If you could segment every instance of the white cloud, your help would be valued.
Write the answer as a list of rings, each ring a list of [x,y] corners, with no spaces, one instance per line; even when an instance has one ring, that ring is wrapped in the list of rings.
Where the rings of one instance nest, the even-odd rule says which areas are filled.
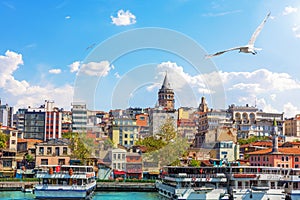
[[[201,16],[210,17],[216,17],[223,16],[236,13],[243,12],[240,10],[235,10],[231,11],[217,13],[210,13],[204,14]]]
[[[65,17],[65,19],[70,19],[72,17],[68,15],[68,16]]]
[[[16,80],[13,74],[23,63],[22,55],[11,51],[6,51],[5,55],[0,55],[0,77],[1,75],[0,84],[0,94],[10,98],[8,103],[12,106],[14,106],[17,108],[25,107],[25,108],[29,105],[38,105],[42,104],[45,99],[55,99],[56,105],[66,108],[66,107],[70,107],[70,102],[72,101],[73,93],[73,87],[69,85],[59,86],[61,87],[56,87],[49,83],[42,86],[36,85],[32,85],[25,80]]]
[[[70,72],[73,73],[79,71],[79,69],[81,62],[80,61],[77,61],[73,62],[73,63],[69,65],[70,69]]]
[[[61,73],[61,69],[50,69],[49,72],[51,74],[60,74]]]
[[[2,55],[0,55],[0,78],[1,76],[0,83],[0,87],[5,87],[7,83],[8,80],[14,80],[14,77],[12,76],[14,71],[18,69],[20,65],[23,65],[22,55],[8,50],[9,51],[6,51],[4,56]]]
[[[298,8],[290,6],[286,6],[284,9],[283,13],[281,14],[286,15],[288,15],[292,13],[294,13],[298,11]]]
[[[292,27],[292,31],[294,32],[296,38],[300,38],[300,26],[299,25],[295,25]]]
[[[113,67],[114,66],[110,65],[109,61],[102,61],[100,62],[90,62],[86,64],[81,64],[80,71],[80,72],[90,76],[101,76],[103,77],[108,75],[108,73]]]
[[[224,84],[229,86],[230,89],[238,89],[236,90],[243,89],[241,86],[244,86],[244,89],[249,84],[253,84],[254,88],[256,93],[262,93],[268,91],[280,91],[280,92],[293,89],[300,89],[300,82],[296,80],[293,79],[289,74],[285,73],[276,73],[269,71],[265,69],[260,69],[252,72],[220,72],[220,76],[222,77],[223,81]],[[231,87],[235,85],[238,85],[234,87]]]
[[[292,104],[291,102],[288,102],[284,105],[283,110],[286,117],[294,117],[295,115],[300,113],[300,109]]]
[[[117,17],[115,17],[111,16],[112,22],[114,24],[118,26],[125,26],[129,25],[134,24],[136,23],[136,19],[135,15],[132,14],[129,10],[125,11],[123,10],[119,10],[117,14]]]

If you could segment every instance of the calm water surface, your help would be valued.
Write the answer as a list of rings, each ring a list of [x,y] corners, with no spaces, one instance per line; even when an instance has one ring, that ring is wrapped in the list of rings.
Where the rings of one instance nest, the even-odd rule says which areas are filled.
[[[148,193],[144,192],[96,192],[93,198],[93,200],[155,200],[159,199],[159,195],[157,193],[153,192]],[[33,194],[23,193],[19,191],[14,192],[10,191],[11,192],[0,192],[0,200],[26,200],[30,200],[34,199],[34,195]]]

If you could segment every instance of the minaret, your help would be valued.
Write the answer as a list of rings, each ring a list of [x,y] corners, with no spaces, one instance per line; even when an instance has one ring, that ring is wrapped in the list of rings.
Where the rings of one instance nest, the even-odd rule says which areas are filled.
[[[272,132],[271,135],[273,136],[272,140],[273,138],[273,142],[272,153],[276,153],[280,152],[278,150],[278,130],[277,123],[274,117],[273,126]]]
[[[166,73],[162,86],[158,93],[158,100],[159,106],[163,107],[168,110],[174,110],[174,104],[175,102],[174,97],[174,93],[172,88],[171,90],[170,83],[168,81],[167,74],[168,73]]]
[[[199,106],[199,111],[202,112],[207,112],[208,111],[208,107],[204,96],[202,96],[200,105]]]

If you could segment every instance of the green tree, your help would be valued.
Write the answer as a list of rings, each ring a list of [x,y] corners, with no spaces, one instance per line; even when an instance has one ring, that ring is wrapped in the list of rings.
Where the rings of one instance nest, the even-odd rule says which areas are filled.
[[[7,146],[7,142],[9,139],[9,135],[6,134],[1,131],[0,132],[0,149],[5,149]]]
[[[114,142],[109,138],[108,137],[105,141],[104,139],[104,149],[112,148],[114,146]]]
[[[254,142],[258,141],[267,140],[270,138],[266,136],[261,137],[263,136],[253,136],[251,137],[250,137],[246,139],[239,139],[238,142],[240,145],[248,144]]]
[[[174,120],[171,118],[167,118],[164,123],[160,126],[159,133],[156,135],[158,136],[163,140],[167,142],[167,143],[174,139],[175,139],[176,135],[177,137],[177,132],[174,126]]]
[[[178,157],[175,161],[170,164],[172,166],[181,166],[181,162],[179,158]]]
[[[25,157],[26,161],[29,162],[33,162],[34,161],[34,157],[30,154],[27,154]]]
[[[198,161],[194,159],[192,159],[189,164],[189,166],[195,167],[199,167],[200,165],[200,161]]]
[[[189,146],[189,144],[186,138],[178,137],[176,137],[173,141],[168,143],[168,144],[161,148],[155,151],[148,153],[145,156],[147,161],[148,160],[156,161],[161,165],[159,166],[164,166],[169,165],[174,162],[182,156],[187,150]]]
[[[147,152],[151,152],[156,150],[160,150],[159,149],[164,147],[167,143],[164,141],[162,139],[151,136],[149,137],[147,137],[142,140],[137,141],[136,144],[137,145],[145,146],[147,150]]]
[[[69,139],[70,141],[69,149],[70,148],[72,152],[72,157],[80,160],[82,164],[85,164],[88,159],[89,158],[90,158],[95,148],[94,140],[91,138],[87,138],[85,133],[76,133],[68,132],[70,133],[65,133],[63,137]]]

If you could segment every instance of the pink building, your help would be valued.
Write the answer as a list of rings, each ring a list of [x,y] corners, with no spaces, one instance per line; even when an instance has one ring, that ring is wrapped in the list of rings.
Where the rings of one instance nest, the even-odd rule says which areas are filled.
[[[280,148],[279,147],[278,152],[272,152],[272,148],[268,149],[266,149],[253,152],[249,153],[249,161],[251,166],[269,166],[273,167],[290,168],[299,168],[300,166],[300,149],[296,148]]]

